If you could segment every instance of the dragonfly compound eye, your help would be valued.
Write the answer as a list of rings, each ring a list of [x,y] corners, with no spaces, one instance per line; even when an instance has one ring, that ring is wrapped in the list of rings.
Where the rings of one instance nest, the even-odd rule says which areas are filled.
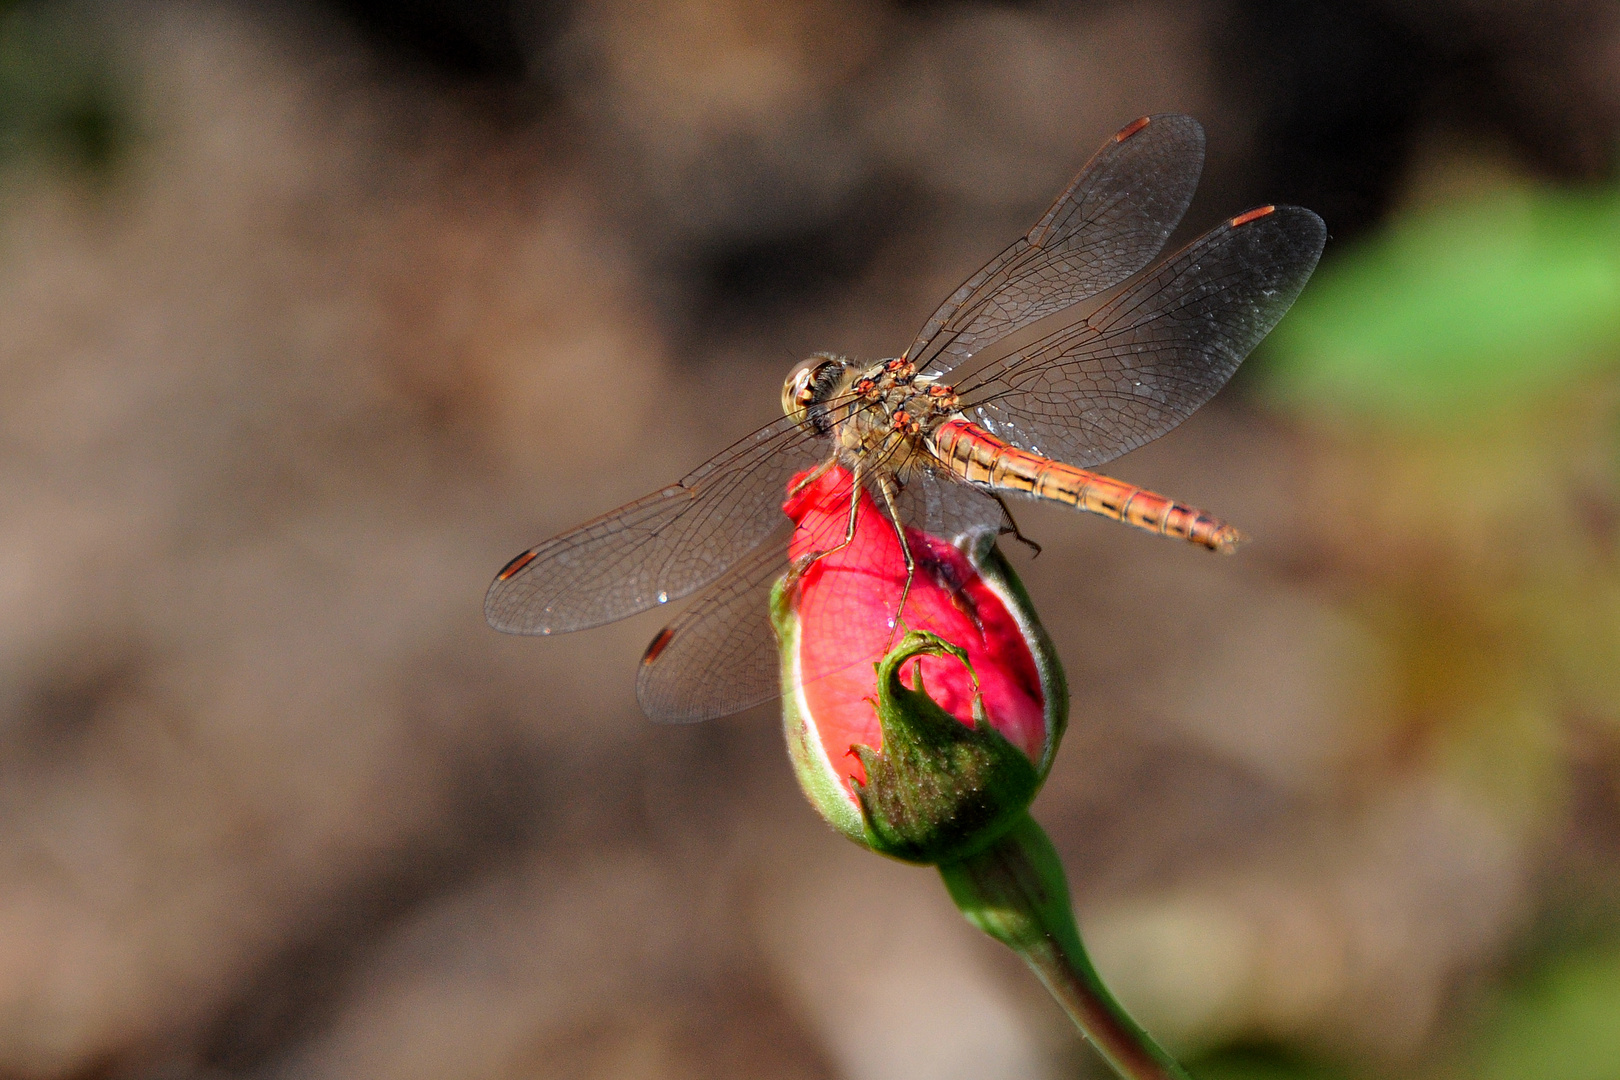
[[[782,394],[782,405],[785,414],[803,426],[813,423],[812,414],[833,390],[843,373],[846,363],[842,358],[819,352],[796,365],[789,373],[784,383]]]

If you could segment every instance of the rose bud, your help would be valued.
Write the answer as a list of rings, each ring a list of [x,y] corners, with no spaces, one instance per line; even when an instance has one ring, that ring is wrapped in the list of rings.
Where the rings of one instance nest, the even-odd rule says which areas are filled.
[[[909,862],[938,863],[960,858],[990,844],[1019,818],[1049,771],[1067,717],[1068,695],[1061,667],[1022,586],[995,544],[995,530],[980,529],[949,542],[908,527],[905,540],[915,565],[908,592],[906,556],[893,526],[863,489],[849,542],[851,477],[836,465],[789,496],[783,508],[797,526],[788,550],[796,568],[779,581],[772,596],[772,619],[781,649],[785,731],[797,776],[809,799],[836,829],[863,845]]]

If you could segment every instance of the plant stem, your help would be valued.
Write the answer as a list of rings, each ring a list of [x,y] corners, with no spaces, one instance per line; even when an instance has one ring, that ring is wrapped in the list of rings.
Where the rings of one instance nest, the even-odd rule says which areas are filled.
[[[1082,1032],[1124,1080],[1191,1080],[1187,1073],[1132,1019],[1109,992],[1087,957],[1074,919],[1067,884],[1060,860],[1043,830],[1026,812],[1009,831],[982,851],[938,868],[952,897],[969,921],[1022,955]]]

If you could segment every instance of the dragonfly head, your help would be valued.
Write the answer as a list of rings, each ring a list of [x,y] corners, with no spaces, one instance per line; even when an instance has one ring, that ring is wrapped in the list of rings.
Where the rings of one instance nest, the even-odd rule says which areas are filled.
[[[827,401],[836,391],[851,365],[849,359],[827,353],[817,353],[795,365],[786,378],[782,392],[782,403],[785,414],[807,429],[824,432]]]

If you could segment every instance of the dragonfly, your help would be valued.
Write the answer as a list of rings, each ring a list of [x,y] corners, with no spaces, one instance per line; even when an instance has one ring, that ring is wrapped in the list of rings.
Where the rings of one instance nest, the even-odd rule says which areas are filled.
[[[856,526],[855,499],[868,492],[905,544],[909,526],[943,537],[987,528],[1016,533],[1009,497],[1059,503],[1221,552],[1233,551],[1243,536],[1211,514],[1091,470],[1170,431],[1213,396],[1292,305],[1316,266],[1327,238],[1324,222],[1309,209],[1269,204],[1237,214],[1151,267],[1186,212],[1202,170],[1205,133],[1193,118],[1167,114],[1142,117],[1122,128],[1091,158],[1033,227],[946,297],[902,355],[870,363],[821,352],[794,366],[781,389],[784,416],[730,446],[674,483],[524,551],[501,569],[486,594],[485,617],[500,632],[547,635],[594,628],[708,589],[652,640],[640,664],[636,689],[642,709],[656,721],[695,721],[739,711],[780,694],[780,670],[767,604],[772,584],[784,574],[803,572],[785,556],[792,525],[780,509],[790,483],[841,465],[853,478],[850,529]],[[881,657],[890,634],[868,635],[851,649],[851,663]]]

